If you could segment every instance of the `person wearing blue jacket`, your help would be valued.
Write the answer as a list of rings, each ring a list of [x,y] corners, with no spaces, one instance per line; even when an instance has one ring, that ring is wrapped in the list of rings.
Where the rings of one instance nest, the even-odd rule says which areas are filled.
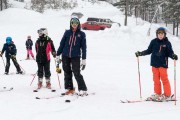
[[[0,54],[0,56],[1,58],[3,54],[5,51],[6,63],[5,70],[5,74],[8,75],[10,66],[10,58],[12,60],[17,70],[17,74],[21,74],[24,72],[22,72],[18,63],[16,59],[16,55],[17,51],[15,44],[13,42],[11,37],[7,37],[6,39],[6,43],[4,45]]]
[[[78,86],[79,95],[82,96],[88,95],[87,94],[87,88],[83,77],[80,72],[80,69],[83,70],[85,69],[86,63],[86,48],[87,50],[86,41],[86,34],[82,31],[81,30],[80,22],[78,18],[72,18],[70,21],[70,29],[65,31],[65,32],[61,40],[60,45],[57,52],[57,55],[56,60],[58,64],[60,60],[60,55],[62,55],[62,64],[64,72],[65,88],[66,90],[65,95],[72,94],[75,92],[73,85],[72,77],[72,73],[73,73],[77,82]],[[82,58],[82,63],[81,60],[81,56]],[[81,55],[82,52],[82,57]]]
[[[168,65],[168,57],[172,58],[174,60],[178,60],[178,57],[174,52],[172,48],[172,46],[170,42],[166,36],[166,29],[162,27],[161,27],[156,30],[156,35],[157,37],[151,41],[149,46],[148,49],[141,52],[139,52],[139,51],[135,53],[136,57],[141,56],[143,56],[151,54],[151,63],[153,75],[154,87],[154,94],[147,98],[147,100],[153,100],[162,101],[172,99],[171,92],[171,88],[170,83],[168,77],[167,71]],[[162,88],[163,88],[164,92],[162,95]],[[164,86],[161,88],[161,85]],[[161,83],[162,81],[162,85]]]

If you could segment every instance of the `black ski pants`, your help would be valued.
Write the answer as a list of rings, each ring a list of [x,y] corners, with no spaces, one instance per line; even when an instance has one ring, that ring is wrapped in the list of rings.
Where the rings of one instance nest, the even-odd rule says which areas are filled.
[[[17,58],[12,58],[6,57],[6,61],[5,72],[9,73],[10,63],[10,58],[13,62],[13,63],[15,66],[17,70],[17,72],[20,72],[21,70],[19,65],[16,59]]]
[[[39,78],[43,78],[44,73],[45,73],[45,77],[46,79],[50,79],[51,74],[50,69],[50,61],[43,63],[38,63],[37,61],[38,69],[38,76]]]
[[[78,86],[78,90],[82,90],[87,91],[87,88],[84,80],[82,75],[80,73],[80,57],[71,58],[64,56],[62,56],[62,64],[64,72],[64,77],[65,75],[64,81],[65,79],[65,89],[71,89],[72,91],[73,87],[72,74],[73,73],[77,82]]]

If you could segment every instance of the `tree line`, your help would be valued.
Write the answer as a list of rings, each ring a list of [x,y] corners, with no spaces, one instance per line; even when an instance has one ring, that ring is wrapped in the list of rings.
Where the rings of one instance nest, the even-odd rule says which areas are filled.
[[[45,11],[43,10],[50,9],[72,9],[78,5],[77,0],[31,0],[30,3],[30,7],[26,7],[26,9],[31,9],[38,12],[42,13]],[[9,6],[10,8],[10,4],[8,0],[0,0],[0,10],[2,11],[3,9],[7,9]],[[16,0],[14,1],[24,2],[24,0]]]
[[[0,0],[0,11],[4,10],[2,9],[7,9],[8,7],[8,0]]]
[[[166,27],[168,25],[173,25],[173,35],[179,36],[178,35],[178,29],[180,21],[180,0],[99,0],[108,2],[119,8],[123,13],[124,11],[125,19],[124,25],[126,26],[128,24],[127,21],[128,16],[135,16],[136,18],[140,18],[151,23],[162,23],[162,22],[166,23]],[[176,30],[176,34],[175,32]]]

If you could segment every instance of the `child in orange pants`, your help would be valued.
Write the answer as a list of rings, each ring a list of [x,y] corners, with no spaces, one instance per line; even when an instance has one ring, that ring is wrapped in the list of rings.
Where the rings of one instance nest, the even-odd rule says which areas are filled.
[[[167,69],[168,67],[168,57],[172,58],[174,60],[178,60],[178,56],[175,54],[174,53],[170,42],[166,36],[166,32],[165,28],[161,27],[156,30],[156,34],[157,38],[153,39],[150,44],[147,50],[145,50],[141,52],[138,51],[135,53],[136,57],[147,55],[151,54],[151,63],[153,75],[154,87],[154,94],[147,98],[147,100],[157,100],[161,101],[170,99],[171,97],[171,88],[170,83],[168,79]],[[162,96],[161,83],[162,81],[164,92],[164,93]]]

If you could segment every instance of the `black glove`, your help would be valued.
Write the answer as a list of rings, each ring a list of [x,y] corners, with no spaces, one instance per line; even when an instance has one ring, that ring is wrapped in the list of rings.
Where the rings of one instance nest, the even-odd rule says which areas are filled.
[[[136,51],[138,52],[135,52],[136,57],[142,56],[142,52]]]
[[[2,54],[0,52],[0,57],[2,57]]]
[[[178,60],[178,56],[175,54],[172,55],[173,60]]]
[[[55,59],[56,57],[56,52],[53,52],[52,54]]]

